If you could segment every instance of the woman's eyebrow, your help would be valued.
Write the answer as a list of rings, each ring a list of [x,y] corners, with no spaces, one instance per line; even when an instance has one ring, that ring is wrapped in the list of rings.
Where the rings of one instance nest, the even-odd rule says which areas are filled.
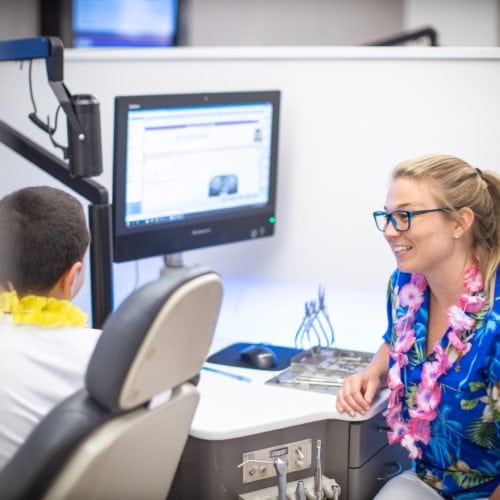
[[[400,210],[409,209],[415,206],[415,204],[413,203],[403,203],[396,206],[394,210]],[[384,210],[387,211],[387,207],[385,206],[384,205]]]

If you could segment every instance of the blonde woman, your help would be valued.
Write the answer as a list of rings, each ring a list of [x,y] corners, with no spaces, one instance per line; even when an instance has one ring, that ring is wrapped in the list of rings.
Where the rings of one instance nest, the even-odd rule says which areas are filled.
[[[455,157],[443,155],[432,155],[398,164],[393,171],[384,209],[373,213],[376,225],[383,233],[396,259],[397,267],[390,280],[388,290],[388,328],[381,347],[364,373],[347,378],[337,398],[337,411],[353,414],[366,412],[380,387],[389,386],[390,394],[386,414],[389,443],[400,443],[414,461],[414,468],[389,481],[378,494],[377,500],[436,498],[500,498],[500,275],[499,271],[500,249],[500,178],[494,171],[482,171]]]

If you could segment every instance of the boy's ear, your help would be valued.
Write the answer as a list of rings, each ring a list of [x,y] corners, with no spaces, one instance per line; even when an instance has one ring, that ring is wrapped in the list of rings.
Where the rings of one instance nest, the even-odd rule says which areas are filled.
[[[83,266],[82,262],[75,262],[61,277],[57,283],[53,290],[56,297],[67,300],[71,300],[77,292],[76,285],[78,281],[77,279],[82,271]]]

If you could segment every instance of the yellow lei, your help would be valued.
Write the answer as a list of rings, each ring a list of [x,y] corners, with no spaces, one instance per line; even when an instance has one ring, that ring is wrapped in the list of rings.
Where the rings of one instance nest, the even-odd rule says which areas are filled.
[[[45,297],[34,295],[28,295],[19,299],[15,291],[0,293],[0,317],[5,313],[10,313],[14,324],[24,324],[37,325],[46,328],[69,326],[74,326],[83,327],[87,326],[87,315],[76,306],[67,300],[62,300],[50,297]]]

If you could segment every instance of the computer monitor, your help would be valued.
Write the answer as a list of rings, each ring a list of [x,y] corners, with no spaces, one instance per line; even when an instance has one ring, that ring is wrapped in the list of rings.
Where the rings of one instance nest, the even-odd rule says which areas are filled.
[[[47,36],[59,36],[66,47],[167,47],[177,45],[179,32],[179,0],[40,0],[40,6],[41,34]]]
[[[276,197],[277,163],[280,91],[237,92],[160,95],[118,96],[115,100],[115,131],[113,185],[114,243],[114,261],[119,262],[161,255],[176,254],[187,250],[270,236],[274,234]]]

